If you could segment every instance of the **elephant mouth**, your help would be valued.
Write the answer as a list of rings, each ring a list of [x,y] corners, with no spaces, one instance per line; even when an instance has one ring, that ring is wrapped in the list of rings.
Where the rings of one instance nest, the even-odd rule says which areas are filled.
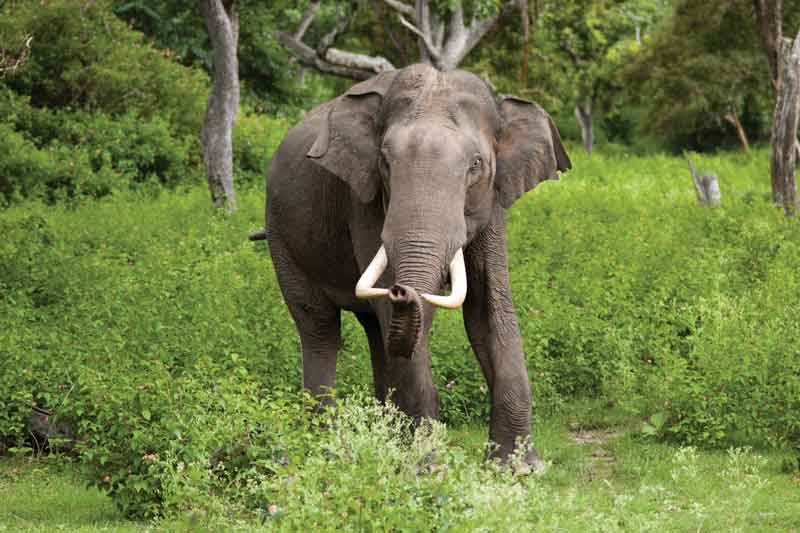
[[[452,289],[451,294],[443,296],[425,293],[418,295],[421,299],[434,306],[451,309],[456,309],[461,307],[466,297],[467,285],[466,270],[463,253],[463,249],[458,248],[449,266],[449,271]],[[356,297],[360,299],[388,299],[392,301],[392,291],[396,288],[400,287],[405,290],[410,288],[396,284],[392,289],[378,288],[374,286],[388,266],[388,259],[385,247],[381,246],[357,283],[355,290]]]

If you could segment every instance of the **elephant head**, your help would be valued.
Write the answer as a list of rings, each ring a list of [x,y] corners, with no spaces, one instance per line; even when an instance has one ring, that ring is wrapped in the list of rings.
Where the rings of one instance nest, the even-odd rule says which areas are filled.
[[[460,308],[468,289],[463,249],[487,224],[497,202],[506,208],[541,181],[558,178],[557,171],[570,169],[570,163],[552,119],[535,103],[513,97],[495,98],[486,83],[475,75],[462,71],[440,72],[426,65],[415,65],[402,70],[384,73],[351,88],[328,109],[327,123],[307,155],[348,184],[361,203],[382,202],[385,216],[381,235],[382,244],[354,289],[358,298],[390,300],[394,311],[387,338],[389,354],[411,357],[427,321],[423,319],[423,309],[430,307]],[[394,283],[388,288],[375,288],[375,284],[389,267]],[[449,280],[453,292],[447,296],[437,295]]]

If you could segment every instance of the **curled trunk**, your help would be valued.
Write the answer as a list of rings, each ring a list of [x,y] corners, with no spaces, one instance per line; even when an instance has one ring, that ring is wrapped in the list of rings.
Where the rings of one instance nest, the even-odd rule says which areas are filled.
[[[391,357],[412,358],[422,336],[423,312],[422,300],[416,290],[404,285],[394,285],[389,292],[389,299],[392,311],[386,341],[387,354]]]

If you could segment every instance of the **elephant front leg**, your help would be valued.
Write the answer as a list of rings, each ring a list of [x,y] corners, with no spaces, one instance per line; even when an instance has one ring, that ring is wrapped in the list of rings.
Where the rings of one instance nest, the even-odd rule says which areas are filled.
[[[464,320],[467,333],[489,387],[491,398],[490,440],[495,446],[489,456],[506,460],[515,451],[518,444],[530,439],[532,406],[530,383],[525,362],[521,336],[510,293],[507,268],[505,226],[502,211],[498,208],[494,214],[490,225],[474,239],[466,251],[468,278],[468,292],[464,307]],[[538,467],[540,462],[537,452],[532,447],[525,458],[528,464]]]

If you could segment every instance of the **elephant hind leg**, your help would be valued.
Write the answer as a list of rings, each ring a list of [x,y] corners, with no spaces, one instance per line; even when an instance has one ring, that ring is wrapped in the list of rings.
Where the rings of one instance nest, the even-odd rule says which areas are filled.
[[[378,318],[372,314],[366,313],[355,313],[367,336],[371,357],[374,385],[376,398],[381,402],[385,402],[388,392],[387,378],[386,374],[387,368],[387,364],[382,332]]]
[[[303,387],[325,404],[332,402],[331,393],[335,385],[337,353],[341,335],[341,313],[339,308],[333,304],[321,288],[310,280],[295,263],[279,239],[270,238],[269,246],[281,290],[299,334],[301,346],[303,366]]]

